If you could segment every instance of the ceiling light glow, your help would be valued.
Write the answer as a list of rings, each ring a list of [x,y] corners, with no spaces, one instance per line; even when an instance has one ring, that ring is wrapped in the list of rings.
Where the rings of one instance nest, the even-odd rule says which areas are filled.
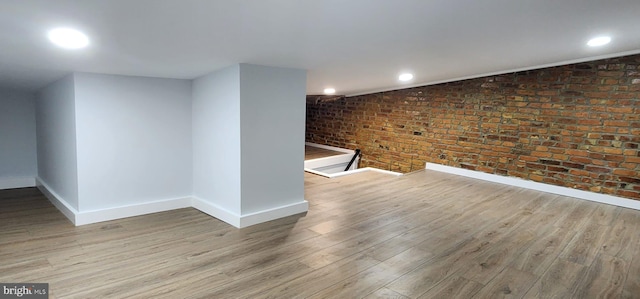
[[[414,74],[409,73],[406,73],[402,74],[397,78],[401,81],[408,81],[412,80],[414,76],[412,75]]]
[[[588,41],[587,45],[591,47],[603,46],[604,45],[608,44],[611,40],[611,38],[607,36],[600,36],[602,37],[597,37],[592,39]]]
[[[328,94],[327,95],[331,94],[335,94],[336,90],[333,88],[325,88],[324,90],[324,94]]]
[[[79,49],[88,46],[89,40],[87,36],[83,33],[77,30],[69,28],[57,28],[49,31],[48,33],[48,37],[51,42],[60,47],[67,49]]]

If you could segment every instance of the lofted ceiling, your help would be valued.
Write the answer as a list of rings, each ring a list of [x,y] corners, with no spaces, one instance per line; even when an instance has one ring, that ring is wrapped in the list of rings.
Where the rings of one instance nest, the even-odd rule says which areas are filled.
[[[191,79],[236,63],[248,63],[308,70],[308,94],[321,94],[325,87],[334,87],[337,93],[351,95],[560,64],[629,54],[640,53],[640,1],[636,0],[392,0],[54,0],[0,0],[0,88],[35,91],[74,71],[157,77]],[[90,37],[90,46],[80,50],[66,50],[53,46],[45,36],[49,29],[60,26],[77,28]],[[593,49],[585,45],[588,39],[602,35],[612,36],[612,43]],[[400,83],[397,77],[402,71],[416,74],[412,82]]]

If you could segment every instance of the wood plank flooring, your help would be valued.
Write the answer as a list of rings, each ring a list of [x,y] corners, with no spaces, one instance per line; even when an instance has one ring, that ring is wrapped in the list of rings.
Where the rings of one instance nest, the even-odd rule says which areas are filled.
[[[342,155],[346,153],[342,152],[341,152],[325,149],[312,146],[305,145],[305,160],[309,160],[314,159],[328,157],[338,155]]]
[[[369,172],[331,179],[305,173],[305,192],[311,208],[306,215],[297,215],[243,229],[237,229],[191,208],[75,227],[34,188],[0,191],[0,282],[46,282],[50,284],[51,298],[640,298],[640,211],[605,205],[425,170],[399,177]]]

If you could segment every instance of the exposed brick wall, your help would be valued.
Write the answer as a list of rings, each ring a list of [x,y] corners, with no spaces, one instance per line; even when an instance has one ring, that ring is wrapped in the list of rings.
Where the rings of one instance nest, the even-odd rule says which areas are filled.
[[[353,149],[360,148],[363,152],[361,165],[402,172],[408,172],[423,169],[426,162],[431,162],[496,174],[636,199],[640,200],[640,55],[501,75],[387,92],[344,98],[313,96],[307,97],[306,141]]]

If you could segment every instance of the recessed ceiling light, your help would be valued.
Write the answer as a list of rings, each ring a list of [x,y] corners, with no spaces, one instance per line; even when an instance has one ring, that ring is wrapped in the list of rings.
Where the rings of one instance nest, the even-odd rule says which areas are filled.
[[[602,37],[597,37],[592,39],[588,41],[587,45],[591,47],[603,46],[604,45],[608,44],[611,40],[611,38],[607,36],[600,36]]]
[[[324,94],[335,94],[336,90],[333,88],[325,88],[324,90]]]
[[[403,73],[405,74],[401,74],[398,79],[401,81],[408,81],[412,80],[414,76],[412,75],[414,74],[408,73]]]
[[[50,41],[60,47],[68,49],[78,49],[86,47],[89,43],[88,37],[83,33],[77,30],[69,28],[57,28],[49,31],[48,33],[48,37]]]

